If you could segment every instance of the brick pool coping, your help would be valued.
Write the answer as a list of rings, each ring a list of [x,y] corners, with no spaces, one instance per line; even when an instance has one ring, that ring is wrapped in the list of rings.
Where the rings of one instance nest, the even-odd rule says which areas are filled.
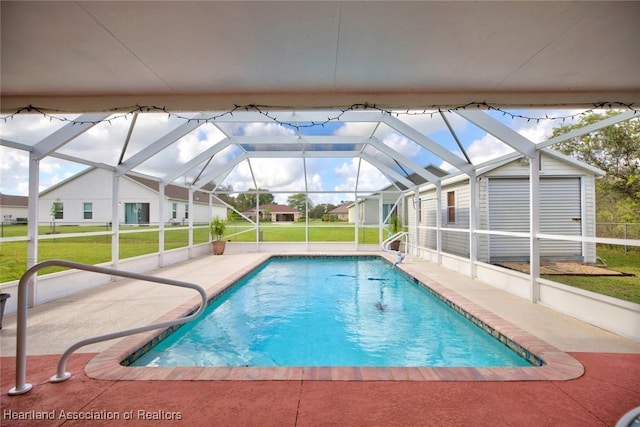
[[[94,357],[85,367],[87,377],[103,380],[310,380],[337,381],[553,381],[574,379],[583,375],[585,369],[581,363],[566,353],[472,302],[406,264],[400,264],[400,269],[418,281],[423,286],[478,325],[530,360],[543,362],[543,366],[509,367],[145,367],[123,366],[122,362],[159,341],[168,331],[157,330],[125,338]],[[222,283],[207,289],[209,300],[222,292],[271,257],[296,255],[292,254],[266,254],[255,262],[235,272]],[[200,298],[193,298],[157,319],[158,322],[175,319],[193,311],[200,303]],[[395,259],[390,255],[377,253],[372,255],[385,258],[392,263]],[[345,253],[338,256],[362,256],[368,254],[358,253]],[[334,254],[316,254],[312,256],[337,256]],[[311,256],[307,253],[298,256]]]

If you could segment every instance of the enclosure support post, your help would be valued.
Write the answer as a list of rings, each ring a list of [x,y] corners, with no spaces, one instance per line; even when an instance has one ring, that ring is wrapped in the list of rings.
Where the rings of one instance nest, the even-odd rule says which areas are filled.
[[[441,184],[437,182],[436,187],[436,244],[437,262],[438,266],[442,264],[442,229],[441,231],[442,223],[442,191]]]
[[[420,192],[418,186],[415,189],[414,202],[415,200],[415,227],[412,251],[412,256],[418,256],[417,248],[421,246],[422,242],[420,236],[420,230],[422,211],[421,201],[420,196]]]
[[[360,221],[359,204],[358,195],[357,190],[354,194],[355,206],[355,216],[354,220],[355,230],[354,229],[355,246],[356,250],[358,250],[359,240],[359,229],[358,225]]]
[[[383,211],[384,207],[384,193],[381,193],[381,194],[378,200],[378,209],[379,215],[378,222],[379,228],[378,226],[379,241],[382,242],[386,239],[383,236],[384,220],[385,220]]]
[[[120,211],[119,204],[119,175],[114,172],[112,183],[112,234],[111,255],[112,265],[117,270],[119,261],[119,215]]]
[[[540,223],[540,174],[539,170],[540,164],[540,158],[537,152],[529,158],[530,164],[530,177],[529,181],[530,187],[529,189],[530,197],[529,203],[530,213],[530,301],[534,303],[540,300],[540,287],[539,283],[540,271],[540,244],[538,235]]]
[[[193,186],[190,186],[188,193],[188,213],[187,211],[188,219],[188,257],[190,260],[193,256],[193,248],[194,240],[193,236],[194,232],[193,225]]]
[[[38,263],[38,247],[39,243],[38,234],[39,187],[39,160],[32,151],[29,155],[29,179],[28,212],[28,228],[27,263],[27,270]],[[37,277],[33,276],[28,284],[27,301],[29,307],[34,307],[37,302]]]
[[[478,215],[477,208],[478,204],[477,189],[477,181],[475,170],[469,173],[470,194],[469,197],[469,249],[470,271],[470,276],[474,279],[477,275],[477,235],[476,233],[478,221]]]
[[[164,217],[165,219],[164,209],[165,205],[164,201],[165,197],[165,184],[161,182],[159,185],[159,199],[158,216],[159,220],[158,243],[159,256],[158,261],[160,268],[164,267],[164,258],[165,236],[165,224]]]

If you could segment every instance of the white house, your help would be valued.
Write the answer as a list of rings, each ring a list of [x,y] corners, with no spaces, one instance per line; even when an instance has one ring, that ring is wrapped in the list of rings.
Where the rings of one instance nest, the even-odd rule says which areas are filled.
[[[177,185],[166,185],[162,218],[159,217],[159,182],[131,175],[126,175],[119,178],[118,199],[119,219],[121,224],[157,224],[161,221],[167,224],[186,224],[191,214],[195,223],[206,223],[216,215],[226,218],[228,208],[217,198],[212,195],[212,208],[209,207],[209,193],[198,191],[193,194],[193,212],[189,212],[188,189]],[[39,197],[38,220],[41,224],[52,222],[52,208],[55,203],[58,208],[56,214],[56,222],[60,224],[103,224],[112,222],[112,211],[113,173],[97,168],[90,168],[41,192]]]
[[[26,224],[28,213],[28,197],[2,194],[0,192],[0,219],[5,224]]]
[[[604,175],[603,171],[553,151],[545,150],[541,152],[540,173],[540,233],[575,236],[595,236],[595,179]],[[493,165],[479,171],[477,177],[478,201],[478,230],[484,230],[529,233],[529,165],[525,158],[520,158]],[[469,232],[455,232],[455,229],[468,229],[470,221],[469,211],[470,205],[469,177],[463,173],[444,180],[441,189],[441,227],[448,229],[442,231],[442,251],[465,257],[469,256]],[[435,250],[436,246],[436,187],[432,184],[426,184],[420,187],[417,201],[414,193],[408,193],[406,199],[408,226],[415,227],[418,220],[419,235],[418,240],[421,247]],[[478,239],[478,257],[480,261],[493,263],[510,260],[529,260],[529,238],[481,234]],[[541,256],[545,258],[595,262],[595,244],[562,240],[540,239]]]

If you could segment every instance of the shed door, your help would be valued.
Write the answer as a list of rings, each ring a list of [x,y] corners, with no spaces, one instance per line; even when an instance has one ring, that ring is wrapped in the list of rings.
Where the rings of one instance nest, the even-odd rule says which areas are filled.
[[[540,178],[540,229],[542,233],[581,236],[581,190],[579,178]],[[489,180],[489,224],[491,230],[521,232],[529,232],[529,179],[515,178],[502,179],[494,178]],[[490,236],[489,241],[490,261],[510,259],[529,259],[529,239],[500,236]],[[579,258],[582,254],[582,246],[580,242],[540,240],[541,256],[569,259]]]

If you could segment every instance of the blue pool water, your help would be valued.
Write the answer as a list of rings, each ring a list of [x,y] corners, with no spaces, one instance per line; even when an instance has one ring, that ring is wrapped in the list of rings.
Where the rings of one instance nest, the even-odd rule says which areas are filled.
[[[531,366],[526,360],[476,326],[384,260],[376,257],[274,257],[243,279],[238,285],[212,303],[199,320],[181,327],[132,364],[136,366],[394,366],[400,367],[423,366]]]

